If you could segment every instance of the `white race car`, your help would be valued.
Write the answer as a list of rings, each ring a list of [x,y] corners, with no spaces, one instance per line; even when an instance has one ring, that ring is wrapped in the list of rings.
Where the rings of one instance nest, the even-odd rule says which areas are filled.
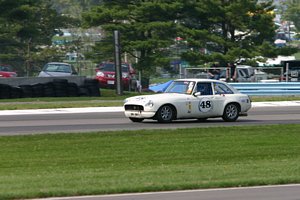
[[[153,119],[163,123],[178,119],[197,119],[202,122],[208,118],[222,117],[224,121],[232,122],[237,120],[239,116],[246,116],[248,111],[251,107],[251,101],[248,95],[241,93],[226,83],[221,81],[208,79],[179,79],[172,82],[165,92],[151,95],[144,95],[132,97],[125,99],[124,108],[126,117],[127,117],[134,122],[141,122],[145,119]]]

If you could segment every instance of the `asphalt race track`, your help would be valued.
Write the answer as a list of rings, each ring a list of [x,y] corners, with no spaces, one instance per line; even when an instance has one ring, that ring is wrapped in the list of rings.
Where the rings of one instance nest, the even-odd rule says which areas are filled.
[[[54,198],[49,198],[44,200],[300,200],[300,184],[295,184],[293,185],[288,185],[268,186],[256,187],[234,188],[229,188],[196,190],[174,191],[163,192],[147,193],[126,194],[114,195],[89,196],[83,197],[76,197]]]
[[[300,106],[254,106],[249,112],[249,116],[245,117],[241,117],[235,122],[225,122],[220,118],[210,119],[206,122],[199,122],[195,120],[180,120],[167,124],[162,124],[152,120],[146,120],[141,123],[134,123],[125,117],[123,112],[119,110],[103,111],[99,112],[94,108],[92,112],[85,112],[84,110],[79,112],[72,112],[70,111],[62,112],[58,109],[53,111],[48,111],[41,113],[36,113],[13,111],[6,112],[0,111],[0,135],[42,134],[45,133],[72,132],[98,131],[119,130],[130,130],[153,129],[172,129],[177,128],[200,127],[227,126],[263,125],[270,124],[300,124]],[[106,108],[110,110],[114,108]]]

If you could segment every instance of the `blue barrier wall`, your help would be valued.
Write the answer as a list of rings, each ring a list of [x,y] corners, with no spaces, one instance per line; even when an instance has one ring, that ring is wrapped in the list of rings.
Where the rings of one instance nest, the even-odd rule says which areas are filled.
[[[228,83],[231,85],[242,93],[247,94],[253,96],[278,96],[282,95],[287,96],[291,96],[300,95],[300,82],[288,82],[258,83],[248,83],[242,82],[244,83]],[[155,92],[162,91],[166,88],[166,84],[158,84],[160,85],[150,86],[149,89]],[[167,81],[168,85],[171,83]]]
[[[296,95],[300,95],[300,82],[279,82],[277,83],[228,83],[232,86],[238,90],[242,93],[247,94],[253,96],[276,96],[283,95],[287,96]]]

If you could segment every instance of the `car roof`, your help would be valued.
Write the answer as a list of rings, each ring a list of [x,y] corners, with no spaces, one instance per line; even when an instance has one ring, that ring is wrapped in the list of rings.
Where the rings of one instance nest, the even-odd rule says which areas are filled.
[[[69,63],[59,62],[50,62],[46,64],[58,64],[71,65]]]
[[[252,66],[246,65],[237,65],[237,68],[254,68]]]
[[[177,79],[173,81],[188,81],[203,82],[213,82],[226,83],[223,81],[212,79],[201,79],[190,78],[186,79]]]

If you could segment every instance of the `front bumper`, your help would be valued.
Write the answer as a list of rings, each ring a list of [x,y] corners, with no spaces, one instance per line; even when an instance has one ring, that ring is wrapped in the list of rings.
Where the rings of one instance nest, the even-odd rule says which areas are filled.
[[[156,112],[152,111],[146,111],[148,112],[144,111],[132,110],[127,110],[126,112],[125,110],[125,115],[126,117],[135,118],[144,118],[142,119],[148,118],[152,118],[154,117]]]

